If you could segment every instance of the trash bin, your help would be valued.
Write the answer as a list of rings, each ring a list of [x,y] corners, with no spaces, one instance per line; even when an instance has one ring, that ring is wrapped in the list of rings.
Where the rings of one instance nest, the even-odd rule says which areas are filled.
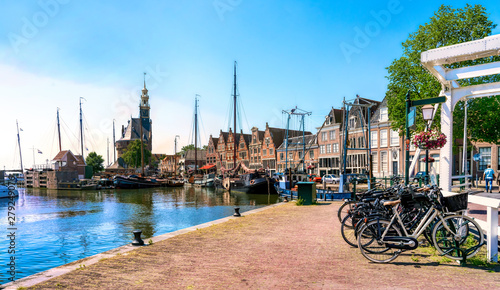
[[[299,182],[296,184],[298,188],[298,198],[304,200],[304,205],[312,205],[312,203],[316,201],[316,183],[314,182]]]

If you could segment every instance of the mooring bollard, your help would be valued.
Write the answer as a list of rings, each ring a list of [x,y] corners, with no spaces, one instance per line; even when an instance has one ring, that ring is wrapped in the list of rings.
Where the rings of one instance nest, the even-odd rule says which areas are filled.
[[[140,230],[134,230],[133,232],[134,236],[134,240],[132,241],[132,245],[135,246],[142,246],[144,245],[144,241],[141,238],[142,231]]]
[[[239,212],[240,208],[238,207],[236,207],[234,208],[235,212],[233,215],[233,216],[238,217],[242,216],[241,215]]]

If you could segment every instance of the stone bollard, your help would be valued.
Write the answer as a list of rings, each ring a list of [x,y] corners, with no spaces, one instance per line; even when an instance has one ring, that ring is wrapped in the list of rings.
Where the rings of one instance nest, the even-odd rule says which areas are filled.
[[[144,245],[144,241],[141,238],[142,231],[140,230],[134,230],[133,232],[134,236],[134,240],[132,241],[132,245],[135,246],[142,246]]]
[[[239,212],[240,208],[238,207],[236,207],[234,208],[235,212],[233,215],[235,217],[240,217],[241,215]]]

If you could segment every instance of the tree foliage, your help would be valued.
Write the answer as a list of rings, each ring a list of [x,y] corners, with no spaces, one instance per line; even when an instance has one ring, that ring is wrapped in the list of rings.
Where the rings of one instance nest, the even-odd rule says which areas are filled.
[[[436,48],[481,39],[490,35],[496,24],[489,20],[485,8],[480,5],[467,5],[463,8],[455,9],[449,6],[442,5],[436,13],[431,17],[429,22],[420,26],[416,32],[410,34],[408,38],[403,44],[403,55],[399,58],[394,60],[387,69],[389,82],[388,89],[386,93],[389,117],[392,121],[392,127],[404,132],[405,126],[405,94],[410,91],[412,101],[440,96],[441,86],[437,79],[421,65],[420,56],[422,52]],[[468,135],[472,141],[498,142],[500,138],[499,125],[499,114],[494,115],[494,111],[485,112],[491,108],[500,109],[499,96],[489,98],[480,98],[469,101],[468,116]],[[462,102],[455,107],[454,114],[454,138],[463,138],[464,107]],[[473,78],[459,81],[459,85],[465,86],[496,81],[500,80],[499,75],[487,76],[489,77]],[[447,66],[447,68],[455,68],[480,64],[500,60],[498,56],[471,61],[466,61]],[[421,113],[416,113],[416,131],[422,131],[425,126]],[[440,128],[440,110],[438,110],[432,126]]]
[[[104,169],[103,162],[104,164],[104,160],[102,156],[97,154],[96,152],[90,152],[87,157],[86,159],[86,163],[87,165],[92,167],[93,171],[94,174],[99,172],[103,170]]]
[[[129,166],[135,168],[137,168],[141,166],[141,141],[139,140],[135,140],[128,144],[126,151],[122,156],[122,157],[125,163]],[[144,155],[145,165],[148,164],[151,157],[151,153],[147,148],[147,146],[145,142],[144,145]]]
[[[191,145],[184,146],[182,147],[180,152],[176,153],[179,155],[180,155],[187,152],[187,151],[191,150],[195,150],[195,148],[194,144],[189,144]],[[205,150],[209,147],[206,145],[204,145],[203,148],[199,148],[199,147],[196,149],[201,150]]]

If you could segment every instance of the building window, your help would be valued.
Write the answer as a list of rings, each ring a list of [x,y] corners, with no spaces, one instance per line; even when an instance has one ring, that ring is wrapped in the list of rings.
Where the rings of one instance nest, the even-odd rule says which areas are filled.
[[[298,154],[298,158],[301,159],[302,159],[302,151],[299,151]]]
[[[265,138],[265,143],[268,148],[270,144],[270,137],[266,137],[268,138]]]
[[[265,149],[263,149],[263,155],[267,155],[267,150]]]
[[[322,132],[322,141],[327,141],[327,132]]]
[[[380,130],[380,147],[387,147],[387,130],[383,129],[385,130]]]
[[[334,130],[333,130],[329,132],[330,136],[330,140],[335,140],[336,139],[336,135]]]
[[[309,150],[310,159],[313,159],[314,157],[314,152],[312,149],[310,152]]]
[[[288,153],[288,160],[293,160],[293,152],[289,152],[291,153]]]
[[[482,147],[484,148],[479,148],[479,152],[481,156],[481,160],[479,162],[479,170],[481,170],[482,171],[487,169],[487,165],[491,165],[491,147]]]
[[[371,134],[371,148],[377,148],[378,146],[378,132],[376,131],[372,131]]]
[[[273,148],[270,148],[269,151],[269,155],[273,155]]]
[[[284,154],[282,153],[280,153],[280,160],[283,160],[284,158]]]
[[[384,107],[380,109],[380,117],[379,121],[384,122],[384,121],[388,121],[388,108],[386,107]]]
[[[388,158],[387,151],[383,151],[379,153],[381,154],[380,155],[381,169],[384,175],[388,173],[388,166],[387,168],[388,162]]]
[[[326,153],[332,153],[332,149],[331,146],[332,148],[331,144],[327,144],[326,147]]]
[[[390,144],[392,146],[399,146],[399,136],[398,131],[394,130],[391,130],[390,137],[390,141],[391,139]]]
[[[325,145],[320,145],[320,154],[325,154]]]
[[[339,151],[339,145],[338,143],[334,143],[332,147],[333,147],[332,150],[333,153],[338,153]]]
[[[372,152],[372,168],[373,172],[378,172],[378,157],[377,152]]]
[[[240,147],[242,150],[245,146],[245,143],[240,143]]]
[[[357,118],[353,117],[349,119],[349,128],[350,128],[354,129],[356,126],[356,119]]]

